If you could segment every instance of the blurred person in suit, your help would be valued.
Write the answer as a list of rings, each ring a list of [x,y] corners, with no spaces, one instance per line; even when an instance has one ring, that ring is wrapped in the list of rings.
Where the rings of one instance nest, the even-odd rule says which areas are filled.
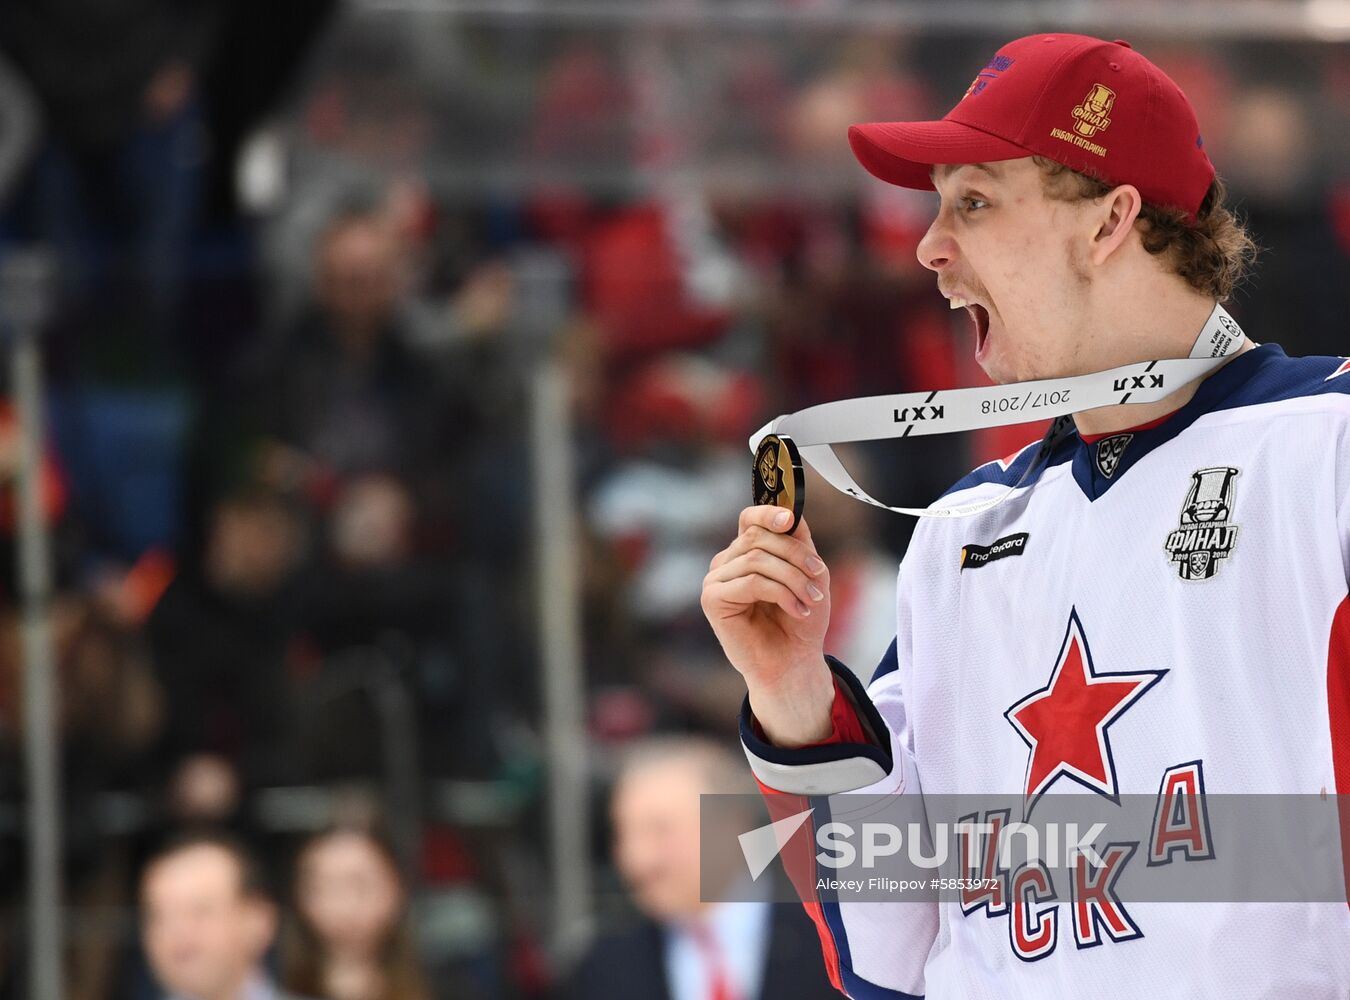
[[[738,854],[706,859],[701,892],[700,794],[745,795],[745,816],[718,813],[742,832],[761,823],[740,759],[718,742],[703,737],[660,736],[635,743],[622,765],[611,798],[614,861],[642,918],[630,930],[599,936],[558,991],[559,1000],[599,1000],[610,997],[628,1000],[823,1000],[837,996],[811,950],[815,932],[800,907],[773,903],[751,883]]]
[[[297,861],[293,900],[294,915],[284,939],[282,983],[297,993],[319,995],[332,1000],[430,1000],[408,917],[407,893],[393,848],[385,838],[368,828],[338,827],[314,836],[302,846]]]
[[[163,1000],[301,1000],[279,988],[265,966],[265,958],[277,931],[277,909],[268,895],[260,864],[244,844],[228,834],[214,831],[194,831],[177,834],[149,858],[141,878],[142,944],[158,990],[150,995]]]

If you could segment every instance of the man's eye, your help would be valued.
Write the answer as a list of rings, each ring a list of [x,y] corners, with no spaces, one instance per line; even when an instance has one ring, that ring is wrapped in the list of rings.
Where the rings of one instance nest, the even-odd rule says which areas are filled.
[[[988,203],[984,199],[971,196],[961,198],[961,204],[963,211],[971,211],[988,207]]]

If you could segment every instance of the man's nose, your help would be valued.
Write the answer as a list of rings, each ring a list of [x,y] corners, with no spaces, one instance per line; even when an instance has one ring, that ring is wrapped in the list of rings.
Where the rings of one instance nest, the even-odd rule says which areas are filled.
[[[940,211],[917,246],[916,255],[921,265],[937,273],[953,261],[956,254],[956,247],[945,217],[946,213]]]

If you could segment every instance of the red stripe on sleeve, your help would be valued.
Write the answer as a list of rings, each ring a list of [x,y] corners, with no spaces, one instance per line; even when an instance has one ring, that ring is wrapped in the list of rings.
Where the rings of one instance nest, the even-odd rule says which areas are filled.
[[[835,693],[831,710],[832,732],[828,738],[811,745],[816,746],[846,743],[869,743],[857,711],[846,693],[842,680],[837,675],[834,679]]]
[[[1350,595],[1340,603],[1334,616],[1330,634],[1328,656],[1327,685],[1332,756],[1339,810],[1344,874],[1346,879],[1347,903],[1350,904]]]
[[[779,854],[780,860],[807,914],[814,924],[820,942],[828,976],[832,985],[841,993],[845,992],[842,982],[838,949],[824,917],[816,888],[816,873],[814,839],[815,825],[812,818],[797,829]],[[756,780],[773,822],[792,816],[810,808],[809,800],[806,796],[781,792]]]

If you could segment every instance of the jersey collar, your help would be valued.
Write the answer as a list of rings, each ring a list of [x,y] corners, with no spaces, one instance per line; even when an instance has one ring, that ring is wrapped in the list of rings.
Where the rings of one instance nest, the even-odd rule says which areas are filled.
[[[1179,409],[1156,420],[1139,426],[1105,435],[1075,435],[1077,439],[1072,460],[1072,474],[1088,500],[1095,500],[1103,495],[1151,452],[1179,435],[1204,414],[1233,405],[1243,388],[1268,364],[1285,355],[1277,344],[1266,344],[1241,354],[1212,374],[1202,380],[1192,398]]]

